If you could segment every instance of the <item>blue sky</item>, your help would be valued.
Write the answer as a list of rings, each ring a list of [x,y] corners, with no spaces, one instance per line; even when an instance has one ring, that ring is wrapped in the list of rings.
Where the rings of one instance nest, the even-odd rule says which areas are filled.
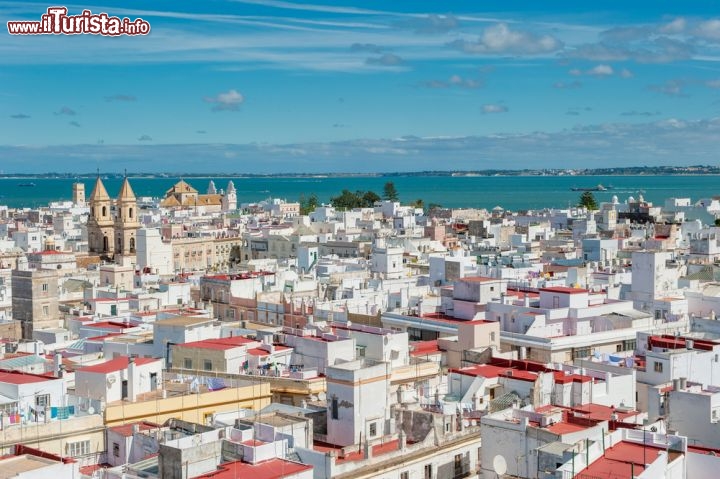
[[[150,21],[152,31],[147,37],[49,36],[10,36],[5,29],[0,37],[0,168],[5,172],[96,170],[258,172],[397,171],[472,169],[715,163],[720,137],[720,17],[716,2],[603,2],[592,10],[583,2],[296,2],[281,0],[199,2],[104,2],[66,5],[72,15],[83,9]],[[1,21],[38,19],[50,4],[0,1]]]

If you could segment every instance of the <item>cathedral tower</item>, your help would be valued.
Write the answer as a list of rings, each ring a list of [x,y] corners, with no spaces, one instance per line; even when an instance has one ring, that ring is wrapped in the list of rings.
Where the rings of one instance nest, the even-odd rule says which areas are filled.
[[[112,255],[114,251],[113,231],[112,202],[99,175],[89,201],[90,207],[90,213],[87,224],[88,240],[90,253],[106,255]]]
[[[225,194],[222,199],[222,211],[225,212],[233,211],[237,209],[237,193],[232,180],[230,180]]]
[[[137,217],[137,200],[126,176],[125,177],[116,201],[116,214],[114,226],[115,240],[115,254],[125,257],[136,255],[136,235],[137,231],[140,227]]]

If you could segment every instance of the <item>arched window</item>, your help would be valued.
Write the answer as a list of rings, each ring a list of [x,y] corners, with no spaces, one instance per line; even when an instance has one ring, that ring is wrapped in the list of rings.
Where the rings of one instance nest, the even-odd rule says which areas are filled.
[[[130,252],[134,252],[135,250],[135,241],[134,237],[131,237],[129,241]]]
[[[91,207],[91,216],[94,216],[95,214],[95,212],[94,207]]]
[[[133,208],[131,208],[133,207],[129,208],[129,218],[132,219],[133,217]]]
[[[105,236],[103,238],[103,252],[107,252],[108,250],[108,238],[109,237]]]
[[[103,206],[102,209],[102,215],[104,218],[107,214],[107,210],[106,206]]]

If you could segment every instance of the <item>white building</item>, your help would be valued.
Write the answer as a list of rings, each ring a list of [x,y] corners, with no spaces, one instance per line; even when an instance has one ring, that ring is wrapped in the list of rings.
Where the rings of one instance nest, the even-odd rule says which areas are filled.
[[[162,375],[163,363],[161,359],[128,357],[123,355],[99,364],[80,368],[75,371],[75,390],[77,396],[102,401],[106,403],[124,400],[134,402],[138,395],[156,390],[162,385]]]

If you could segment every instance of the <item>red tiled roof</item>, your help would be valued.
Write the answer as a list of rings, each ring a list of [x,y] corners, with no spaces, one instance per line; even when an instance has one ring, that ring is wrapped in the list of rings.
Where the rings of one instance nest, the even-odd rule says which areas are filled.
[[[161,425],[155,423],[144,421],[132,423],[110,427],[108,429],[121,435],[125,437],[129,437],[133,435],[133,426],[138,425],[140,431],[145,431],[149,430],[158,429],[162,427]]]
[[[266,442],[254,439],[244,441],[240,443],[244,445],[255,447],[267,444]]]
[[[267,351],[263,349],[259,348],[252,348],[254,349],[249,349],[248,348],[247,353],[254,356],[266,356],[271,354]],[[274,352],[277,353],[283,351],[285,351],[291,349],[291,348],[283,346],[278,345],[274,345]]]
[[[494,282],[501,281],[501,279],[497,278],[486,277],[478,276],[472,276],[468,277],[461,278],[457,281],[473,282],[477,283],[488,282]]]
[[[380,455],[399,450],[399,443],[397,439],[381,444],[372,445],[372,457],[374,458]],[[364,451],[359,451],[356,449],[351,452],[347,452],[342,458],[338,456],[336,460],[336,464],[341,464],[347,462],[358,461],[364,459]],[[325,453],[342,449],[331,444],[321,443],[323,442],[315,441],[313,447],[316,451]]]
[[[427,341],[419,341],[411,343],[411,347],[410,356],[422,356],[432,354],[437,354],[441,352],[441,350],[438,345],[438,340],[431,340]]]
[[[252,464],[238,461],[222,464],[219,466],[218,470],[199,476],[195,476],[195,479],[209,478],[216,479],[234,479],[241,478],[264,479],[279,479],[293,476],[305,471],[312,469],[312,466],[307,465],[276,458],[255,464]]]
[[[136,327],[129,323],[118,322],[110,321],[104,321],[102,322],[93,322],[83,323],[80,327],[87,328],[85,327],[108,329],[121,330]]]
[[[76,372],[84,372],[105,374],[122,370],[127,369],[129,362],[127,356],[120,356],[103,363],[84,367],[77,369]],[[154,358],[145,358],[139,357],[135,359],[136,365],[142,365],[160,361],[160,359]]]
[[[240,336],[234,336],[234,337],[211,339],[190,342],[176,345],[178,347],[195,348],[202,349],[225,350],[232,349],[244,345],[252,343],[256,343],[259,341]]]
[[[92,476],[94,472],[103,469],[108,468],[113,466],[105,462],[100,464],[94,464],[80,467],[79,470],[80,473],[87,476]]]
[[[563,287],[558,286],[556,287],[552,287],[540,288],[540,291],[545,292],[550,292],[566,294],[585,294],[590,292],[586,289],[577,288]]]
[[[562,421],[551,425],[545,429],[555,434],[561,435],[568,434],[580,431],[587,429],[587,426],[575,423],[566,422]]]
[[[645,469],[645,464],[652,464],[663,450],[649,445],[637,444],[623,441],[606,450],[604,455],[580,472],[580,476],[586,477],[629,478],[639,476]]]
[[[0,370],[0,383],[17,384],[26,384],[42,382],[52,380],[58,380],[54,376],[50,375],[33,374],[9,370]]]

